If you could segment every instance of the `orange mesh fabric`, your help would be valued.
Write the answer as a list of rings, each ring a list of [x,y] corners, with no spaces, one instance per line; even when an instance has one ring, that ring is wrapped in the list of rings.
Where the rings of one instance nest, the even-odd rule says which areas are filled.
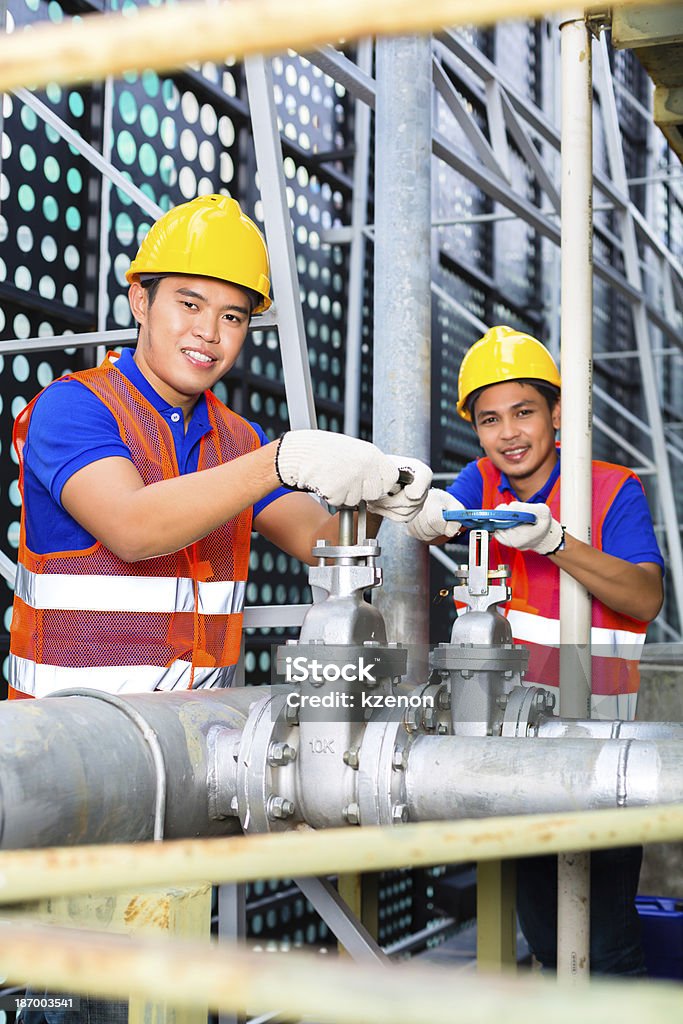
[[[247,580],[252,511],[249,507],[205,538],[175,553],[128,564],[98,542],[87,550],[37,554],[26,548],[23,514],[18,560],[32,573],[186,579],[195,581],[195,611],[113,611],[34,609],[15,596],[10,653],[33,662],[57,666],[90,667],[124,665],[150,665],[164,667],[179,659],[191,661],[194,667],[234,665],[239,658],[242,614],[198,614],[196,581],[226,582]],[[116,418],[121,436],[144,483],[149,484],[179,475],[169,426],[114,365],[109,355],[100,367],[72,375],[100,398]],[[201,472],[258,448],[260,442],[253,428],[207,392],[211,432],[202,439],[198,467]],[[15,442],[20,464],[20,486],[23,498],[23,450],[33,407],[32,402],[15,422]]]

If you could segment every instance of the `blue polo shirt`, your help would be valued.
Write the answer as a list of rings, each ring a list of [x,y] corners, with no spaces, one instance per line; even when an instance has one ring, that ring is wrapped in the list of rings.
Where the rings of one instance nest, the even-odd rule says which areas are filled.
[[[602,534],[602,551],[632,563],[650,562],[658,564],[664,571],[664,562],[656,538],[647,500],[639,480],[628,478],[617,493],[605,517]],[[478,509],[482,507],[483,497],[483,479],[478,465],[475,461],[467,464],[447,490],[463,504],[465,508]],[[530,498],[526,500],[530,503],[546,503],[552,489],[560,474],[560,453],[558,448],[558,459],[545,485]],[[502,491],[509,491],[516,495],[514,486],[503,472],[499,489],[503,501]]]
[[[76,380],[54,381],[39,397],[32,413],[24,455],[24,489],[27,545],[36,553],[82,550],[94,544],[96,539],[79,525],[61,505],[61,495],[64,485],[75,472],[96,461],[115,456],[131,459],[130,451],[121,438],[116,420],[107,407],[87,388]],[[197,471],[201,439],[211,430],[205,396],[200,396],[185,433],[182,409],[169,405],[151,386],[134,361],[132,349],[124,349],[115,365],[165,420],[171,429],[180,475]],[[275,499],[292,491],[279,488],[254,504],[253,519]],[[263,446],[270,440],[257,424],[251,423]]]

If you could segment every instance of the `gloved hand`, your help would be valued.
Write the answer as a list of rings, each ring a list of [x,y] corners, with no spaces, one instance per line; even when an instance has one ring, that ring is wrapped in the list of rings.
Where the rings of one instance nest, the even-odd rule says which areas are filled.
[[[408,471],[412,476],[412,481],[402,486],[398,490],[395,486],[387,495],[376,500],[370,500],[367,504],[368,511],[398,522],[408,522],[418,515],[425,501],[432,478],[432,470],[420,460],[387,454],[386,458],[392,460],[398,471],[403,470]]]
[[[527,503],[515,501],[506,504],[500,504],[495,511],[516,511],[533,513],[536,517],[536,523],[524,523],[508,529],[495,530],[493,536],[500,544],[522,550],[530,550],[545,555],[554,553],[564,541],[564,533],[561,524],[553,518],[550,508],[545,504]]]
[[[424,504],[420,512],[408,524],[408,532],[418,540],[429,543],[439,537],[444,536],[451,538],[461,530],[461,524],[455,520],[449,521],[444,520],[443,511],[459,511],[464,509],[463,504],[447,491],[431,488],[428,493]]]
[[[399,474],[399,462],[383,453],[372,443],[341,434],[319,430],[306,429],[286,432],[280,440],[275,459],[276,472],[285,486],[316,493],[334,506],[357,506],[361,500],[372,502],[388,494],[397,483]]]

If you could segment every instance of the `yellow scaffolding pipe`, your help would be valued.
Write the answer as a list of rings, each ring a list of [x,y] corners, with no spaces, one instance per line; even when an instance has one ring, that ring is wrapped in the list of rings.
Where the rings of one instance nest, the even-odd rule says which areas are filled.
[[[0,852],[0,905],[76,893],[111,892],[130,888],[132,879],[139,887],[232,882],[392,869],[450,863],[512,858],[520,856],[617,847],[634,843],[671,842],[683,839],[683,804],[663,806],[500,817],[454,822],[428,822],[397,827],[375,827],[298,831],[216,839],[44,849]]]
[[[94,14],[60,24],[36,24],[0,39],[0,93],[24,86],[36,89],[55,81],[62,84],[103,79],[130,70],[147,68],[168,71],[194,60],[223,62],[228,55],[237,59],[254,54],[273,54],[291,47],[302,52],[332,40],[352,41],[371,35],[424,33],[443,26],[482,24],[513,18],[541,18],[566,9],[566,0],[483,0],[477,5],[468,0],[360,0],[235,0],[217,5],[193,2],[112,14]],[[612,0],[610,7],[628,6],[636,0]],[[603,3],[587,8],[604,10]],[[654,0],[638,0],[640,4],[658,2]]]
[[[579,988],[549,983],[544,977],[475,976],[454,972],[452,968],[410,964],[369,965],[307,953],[270,954],[252,953],[232,944],[205,944],[129,938],[0,921],[0,964],[11,979],[21,979],[54,993],[75,994],[86,985],[92,994],[110,998],[133,996],[180,1007],[207,1006],[216,1011],[243,1013],[276,1011],[279,1018],[335,1021],[341,1024],[451,1024],[459,1020],[472,1024],[527,1024],[531,1021],[551,1021],[555,1024],[602,1024],[615,1019],[621,1024],[680,1020],[681,985],[649,982],[595,982]]]

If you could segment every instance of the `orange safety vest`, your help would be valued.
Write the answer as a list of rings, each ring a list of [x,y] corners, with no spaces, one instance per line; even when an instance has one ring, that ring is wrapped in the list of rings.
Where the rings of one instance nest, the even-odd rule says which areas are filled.
[[[511,568],[512,600],[500,608],[511,624],[514,640],[528,648],[530,656],[524,683],[555,687],[559,686],[559,647],[560,643],[559,598],[560,570],[545,555],[504,546],[491,537],[489,555],[490,565],[509,564]],[[593,597],[591,633],[593,716],[603,718],[633,719],[640,680],[638,664],[648,624],[612,610]],[[595,460],[592,464],[592,546],[602,551],[602,531],[605,518],[618,492],[627,479],[639,479],[627,468]],[[486,456],[477,462],[483,481],[483,508],[492,509],[501,503],[518,500],[510,490],[500,491],[501,473]],[[560,520],[560,480],[559,476],[546,502],[556,520]]]
[[[243,606],[249,559],[252,513],[251,506],[202,539],[174,553],[127,564],[98,541],[87,549],[36,554],[26,544],[25,515],[22,511],[9,660],[10,696],[43,696],[61,689],[80,686],[111,692],[135,692],[178,688],[230,686],[240,651]],[[116,419],[121,436],[145,485],[179,476],[172,434],[166,422],[115,366],[116,353],[109,353],[100,367],[65,376],[83,384],[103,402]],[[258,448],[261,442],[253,428],[207,391],[206,398],[211,431],[200,441],[198,471],[217,466]],[[17,417],[13,434],[20,466],[19,487],[23,497],[23,452],[36,397]]]

